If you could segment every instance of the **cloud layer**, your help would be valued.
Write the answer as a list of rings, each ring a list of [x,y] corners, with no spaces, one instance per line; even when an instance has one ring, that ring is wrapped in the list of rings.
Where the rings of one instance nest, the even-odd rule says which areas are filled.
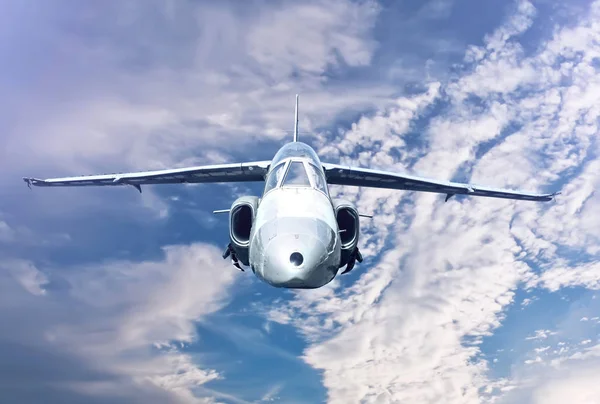
[[[0,318],[12,327],[5,328],[0,338],[2,343],[2,395],[5,399],[33,403],[46,395],[51,402],[78,402],[85,396],[94,398],[95,402],[194,402],[190,390],[220,376],[216,371],[200,369],[191,356],[179,350],[179,343],[189,344],[197,339],[194,322],[217,310],[228,300],[228,292],[236,275],[227,265],[220,264],[219,252],[212,246],[198,245],[165,247],[163,260],[140,262],[121,261],[68,268],[41,268],[26,260],[2,262]]]
[[[505,22],[485,39],[485,45],[469,47],[461,73],[447,82],[432,84],[426,94],[400,98],[390,112],[364,119],[321,152],[333,158],[354,155],[350,163],[393,169],[402,169],[511,188],[563,190],[557,202],[549,205],[519,204],[502,201],[466,199],[443,203],[439,196],[403,194],[378,190],[343,191],[341,196],[354,199],[362,210],[373,210],[385,218],[375,223],[363,244],[379,259],[348,288],[334,287],[326,293],[300,294],[285,308],[276,309],[271,315],[275,320],[295,324],[304,335],[319,336],[305,352],[305,361],[323,371],[330,402],[470,402],[493,401],[512,389],[530,386],[518,377],[498,380],[492,376],[494,365],[485,359],[481,342],[500,326],[519,288],[541,287],[554,291],[570,285],[598,289],[597,214],[600,210],[593,192],[597,177],[597,107],[595,86],[599,30],[595,19],[600,5],[592,3],[589,15],[581,17],[575,26],[559,28],[529,56],[518,41],[532,25],[537,14],[534,5],[522,0]],[[561,384],[542,383],[528,396],[535,402],[570,389],[582,389],[579,403],[595,394],[586,381],[594,377],[598,365],[571,362],[562,366],[569,375]],[[422,148],[410,154],[400,152],[418,118],[427,120]],[[390,150],[398,150],[399,158],[390,159]],[[302,312],[310,318],[296,320]],[[435,115],[429,112],[436,102]]]
[[[3,6],[0,21],[0,54],[6,61],[0,83],[11,91],[2,92],[0,199],[0,320],[7,325],[0,334],[1,397],[20,402],[127,402],[246,402],[242,379],[231,392],[214,388],[228,373],[203,361],[207,350],[221,347],[209,344],[198,331],[198,321],[226,335],[218,343],[236,339],[235,349],[212,363],[235,362],[246,352],[272,352],[290,362],[296,355],[322,374],[328,402],[414,403],[546,402],[547,398],[584,402],[597,396],[595,381],[600,373],[595,291],[600,289],[600,201],[595,191],[600,185],[598,126],[600,86],[600,2],[550,9],[542,2],[487,3],[490,9],[504,9],[502,22],[481,13],[486,36],[465,38],[461,21],[452,19],[462,5],[444,0],[400,7],[373,1],[250,2],[233,6],[231,2],[179,3],[159,0],[93,5],[64,0],[32,8],[23,2]],[[208,194],[203,187],[148,188],[143,195],[115,190],[28,191],[18,179],[24,175],[63,175],[169,167],[216,162],[267,159],[290,137],[294,93],[301,92],[301,135],[325,160],[511,188],[562,192],[556,201],[546,204],[456,197],[444,204],[443,196],[383,190],[332,187],[332,195],[354,201],[361,212],[376,215],[362,224],[361,249],[367,261],[321,290],[287,293],[265,289],[237,273],[219,254],[224,238],[206,228],[219,219],[197,219],[209,203],[225,203],[248,188],[215,186]],[[253,315],[268,321],[264,330],[242,326],[219,329],[232,311],[247,321]],[[263,389],[262,400],[291,400],[288,381],[277,380]],[[273,322],[298,332],[304,345],[284,348]],[[500,347],[501,332],[520,309],[528,319],[510,329],[509,350]],[[539,324],[535,313],[557,309],[554,323]],[[567,306],[563,314],[547,300],[559,294]],[[89,258],[93,252],[96,243],[103,261]],[[111,231],[103,231],[98,222],[110,222]]]

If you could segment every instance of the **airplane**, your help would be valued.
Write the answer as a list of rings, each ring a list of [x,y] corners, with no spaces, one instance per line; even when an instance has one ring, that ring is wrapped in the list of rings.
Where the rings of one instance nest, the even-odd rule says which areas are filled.
[[[363,216],[351,202],[331,199],[327,185],[355,186],[438,193],[446,194],[445,201],[456,195],[465,195],[531,201],[550,201],[559,193],[539,194],[490,188],[468,184],[444,181],[398,173],[322,162],[312,147],[298,140],[298,95],[296,95],[293,140],[279,149],[272,160],[200,166],[154,171],[44,179],[23,177],[28,186],[50,187],[71,186],[131,186],[142,192],[142,186],[152,184],[252,182],[264,182],[263,196],[242,196],[235,200],[229,209],[213,211],[229,214],[229,243],[223,255],[224,259],[231,257],[233,265],[244,272],[240,263],[247,267],[261,280],[275,287],[297,289],[316,289],[330,283],[341,269],[341,275],[349,273],[363,257],[358,248],[360,229],[359,219]]]

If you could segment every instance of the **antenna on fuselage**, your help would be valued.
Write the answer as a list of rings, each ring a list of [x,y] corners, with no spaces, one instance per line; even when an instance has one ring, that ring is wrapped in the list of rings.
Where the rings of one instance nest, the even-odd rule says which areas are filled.
[[[294,142],[298,142],[298,102],[299,96],[300,95],[296,94],[295,114],[294,134],[293,141]]]

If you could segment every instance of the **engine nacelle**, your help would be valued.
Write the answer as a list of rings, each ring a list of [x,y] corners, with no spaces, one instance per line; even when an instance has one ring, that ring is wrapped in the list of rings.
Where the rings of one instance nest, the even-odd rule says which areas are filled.
[[[334,201],[334,209],[337,222],[340,233],[339,232],[341,243],[341,261],[339,265],[340,268],[348,264],[352,256],[356,253],[360,230],[359,215],[358,211],[354,205],[346,201]]]
[[[255,196],[242,196],[234,201],[231,207],[229,215],[229,228],[231,247],[237,259],[243,264],[249,266],[249,249],[251,233],[259,202],[259,198]]]

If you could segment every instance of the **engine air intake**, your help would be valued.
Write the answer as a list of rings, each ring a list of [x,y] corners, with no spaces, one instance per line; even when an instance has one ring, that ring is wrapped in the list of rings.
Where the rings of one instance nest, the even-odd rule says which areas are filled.
[[[338,225],[340,232],[340,237],[342,246],[346,246],[352,244],[357,236],[357,232],[358,218],[353,210],[347,209],[342,208],[337,211],[337,219]]]
[[[231,214],[231,225],[232,235],[235,241],[240,244],[244,244],[249,242],[251,231],[253,219],[253,211],[251,206],[247,205],[239,205],[235,207]]]

